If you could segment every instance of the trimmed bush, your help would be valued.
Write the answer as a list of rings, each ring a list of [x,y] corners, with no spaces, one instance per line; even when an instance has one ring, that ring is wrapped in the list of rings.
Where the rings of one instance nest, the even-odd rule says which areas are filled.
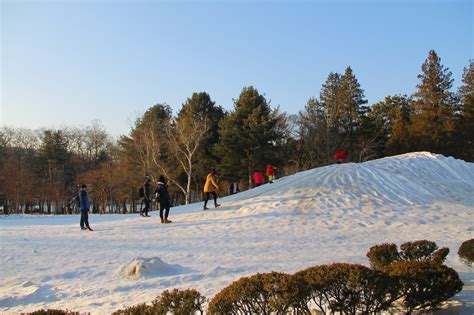
[[[26,313],[29,315],[80,315],[80,313],[78,312],[71,311],[65,310],[67,311],[61,310],[52,309],[48,309],[46,310],[38,310],[31,313]]]
[[[470,264],[474,263],[474,239],[470,239],[470,240],[463,242],[460,247],[458,251],[458,255],[462,258],[467,260]]]
[[[439,307],[441,303],[449,299],[462,290],[463,284],[455,270],[446,266],[433,261],[406,260],[394,263],[391,267],[390,275],[397,278],[400,282],[401,286],[401,292],[403,299],[403,305],[409,313],[416,311],[426,311],[433,310]]]
[[[371,265],[373,269],[379,270],[383,270],[394,262],[399,261],[400,257],[396,244],[385,243],[380,245],[376,245],[370,248],[366,255],[369,259]]]
[[[426,240],[420,240],[412,242],[406,242],[400,246],[400,256],[402,260],[433,261],[440,263],[443,263],[446,257],[449,252],[449,248],[443,248],[439,250],[435,242],[430,241]]]
[[[153,306],[153,310],[158,314],[167,314],[167,312],[177,315],[186,315],[193,314],[198,311],[202,315],[204,309],[203,305],[206,301],[206,298],[200,294],[197,290],[193,289],[182,290],[174,289],[171,291],[165,290],[160,297],[157,298],[152,302]]]
[[[143,304],[139,304],[132,306],[131,306],[123,310],[118,310],[112,313],[112,315],[150,315],[159,314],[154,311],[152,306],[142,303]]]
[[[295,283],[288,274],[274,272],[261,274],[259,273],[249,277],[244,277],[233,283],[220,291],[210,302],[208,306],[208,313],[211,314],[268,314],[286,314],[288,310],[299,303],[295,303],[295,299],[298,295],[298,289],[294,287]]]
[[[306,292],[306,308],[301,308],[302,313],[309,313],[309,305],[311,301],[317,306],[322,313],[328,313],[328,308],[331,313],[336,312],[355,314],[357,310],[363,313],[376,312],[388,309],[392,303],[397,298],[398,284],[393,278],[382,272],[357,264],[334,263],[336,264],[316,266],[299,272],[293,276],[298,279],[303,279],[305,288],[301,289],[300,292]]]

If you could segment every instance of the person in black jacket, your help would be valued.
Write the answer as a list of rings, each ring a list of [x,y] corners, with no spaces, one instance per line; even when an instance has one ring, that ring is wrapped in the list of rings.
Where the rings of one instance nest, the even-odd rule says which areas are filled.
[[[145,206],[141,212],[140,211],[140,215],[144,216],[149,217],[148,212],[150,210],[151,200],[151,180],[149,176],[146,176],[146,179],[143,185],[144,191],[143,202],[144,200]]]
[[[169,212],[170,208],[170,199],[165,179],[162,175],[161,177],[160,175],[158,185],[156,191],[156,198],[160,205],[160,213],[161,223],[171,223],[172,221],[168,219]]]

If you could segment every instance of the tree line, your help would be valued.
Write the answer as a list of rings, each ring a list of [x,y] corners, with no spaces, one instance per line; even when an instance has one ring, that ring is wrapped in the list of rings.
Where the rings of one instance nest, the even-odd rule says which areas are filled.
[[[45,213],[65,214],[77,212],[71,200],[81,182],[92,186],[93,213],[114,213],[135,212],[140,205],[137,192],[147,174],[155,184],[161,174],[170,181],[170,191],[175,205],[201,200],[201,192],[205,177],[212,166],[218,168],[221,183],[238,180],[243,188],[252,188],[251,173],[269,163],[276,165],[280,176],[332,163],[332,155],[336,149],[347,151],[350,161],[359,162],[414,151],[429,151],[474,162],[474,67],[472,59],[464,70],[461,87],[453,92],[452,73],[444,66],[435,51],[431,50],[422,66],[416,91],[413,95],[390,95],[380,102],[368,106],[364,92],[350,66],[342,73],[331,72],[322,86],[319,97],[311,97],[302,111],[295,115],[290,115],[270,106],[270,101],[253,86],[244,87],[231,110],[227,111],[217,105],[206,92],[193,93],[183,104],[175,116],[168,104],[155,104],[136,120],[128,135],[113,139],[97,120],[85,128],[66,127],[59,129],[34,130],[4,127],[0,131],[0,208],[5,213]]]

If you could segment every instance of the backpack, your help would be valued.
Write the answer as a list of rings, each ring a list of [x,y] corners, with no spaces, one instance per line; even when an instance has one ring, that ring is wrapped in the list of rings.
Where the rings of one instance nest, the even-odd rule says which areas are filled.
[[[143,198],[144,196],[144,187],[140,187],[139,191],[138,192],[139,197]]]

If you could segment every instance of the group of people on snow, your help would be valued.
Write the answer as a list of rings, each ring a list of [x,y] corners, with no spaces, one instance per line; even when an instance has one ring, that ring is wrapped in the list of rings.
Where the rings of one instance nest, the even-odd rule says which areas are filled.
[[[168,219],[171,203],[168,188],[165,178],[161,175],[159,178],[157,187],[155,191],[154,198],[159,205],[161,223],[165,224],[173,222]],[[210,173],[207,175],[203,190],[204,196],[204,201],[203,210],[208,210],[207,204],[212,195],[215,209],[221,205],[217,203],[218,194],[221,190],[218,184],[218,176],[215,168],[211,168]],[[88,213],[90,209],[90,200],[87,191],[87,186],[83,183],[76,198],[81,213],[80,226],[82,230],[92,230],[89,224],[88,217]],[[142,199],[142,207],[144,203],[144,206],[140,211],[140,215],[144,217],[150,217],[149,213],[153,199],[152,194],[152,181],[150,177],[146,175],[144,184],[139,190],[139,195]],[[266,173],[268,183],[273,183],[277,168],[270,163],[266,166]],[[252,175],[255,187],[262,185],[265,181],[264,176],[261,171],[257,169]],[[347,157],[347,153],[341,150],[336,150],[333,157],[337,164],[346,162]],[[240,192],[237,181],[233,180],[230,185],[229,190],[229,196]]]

